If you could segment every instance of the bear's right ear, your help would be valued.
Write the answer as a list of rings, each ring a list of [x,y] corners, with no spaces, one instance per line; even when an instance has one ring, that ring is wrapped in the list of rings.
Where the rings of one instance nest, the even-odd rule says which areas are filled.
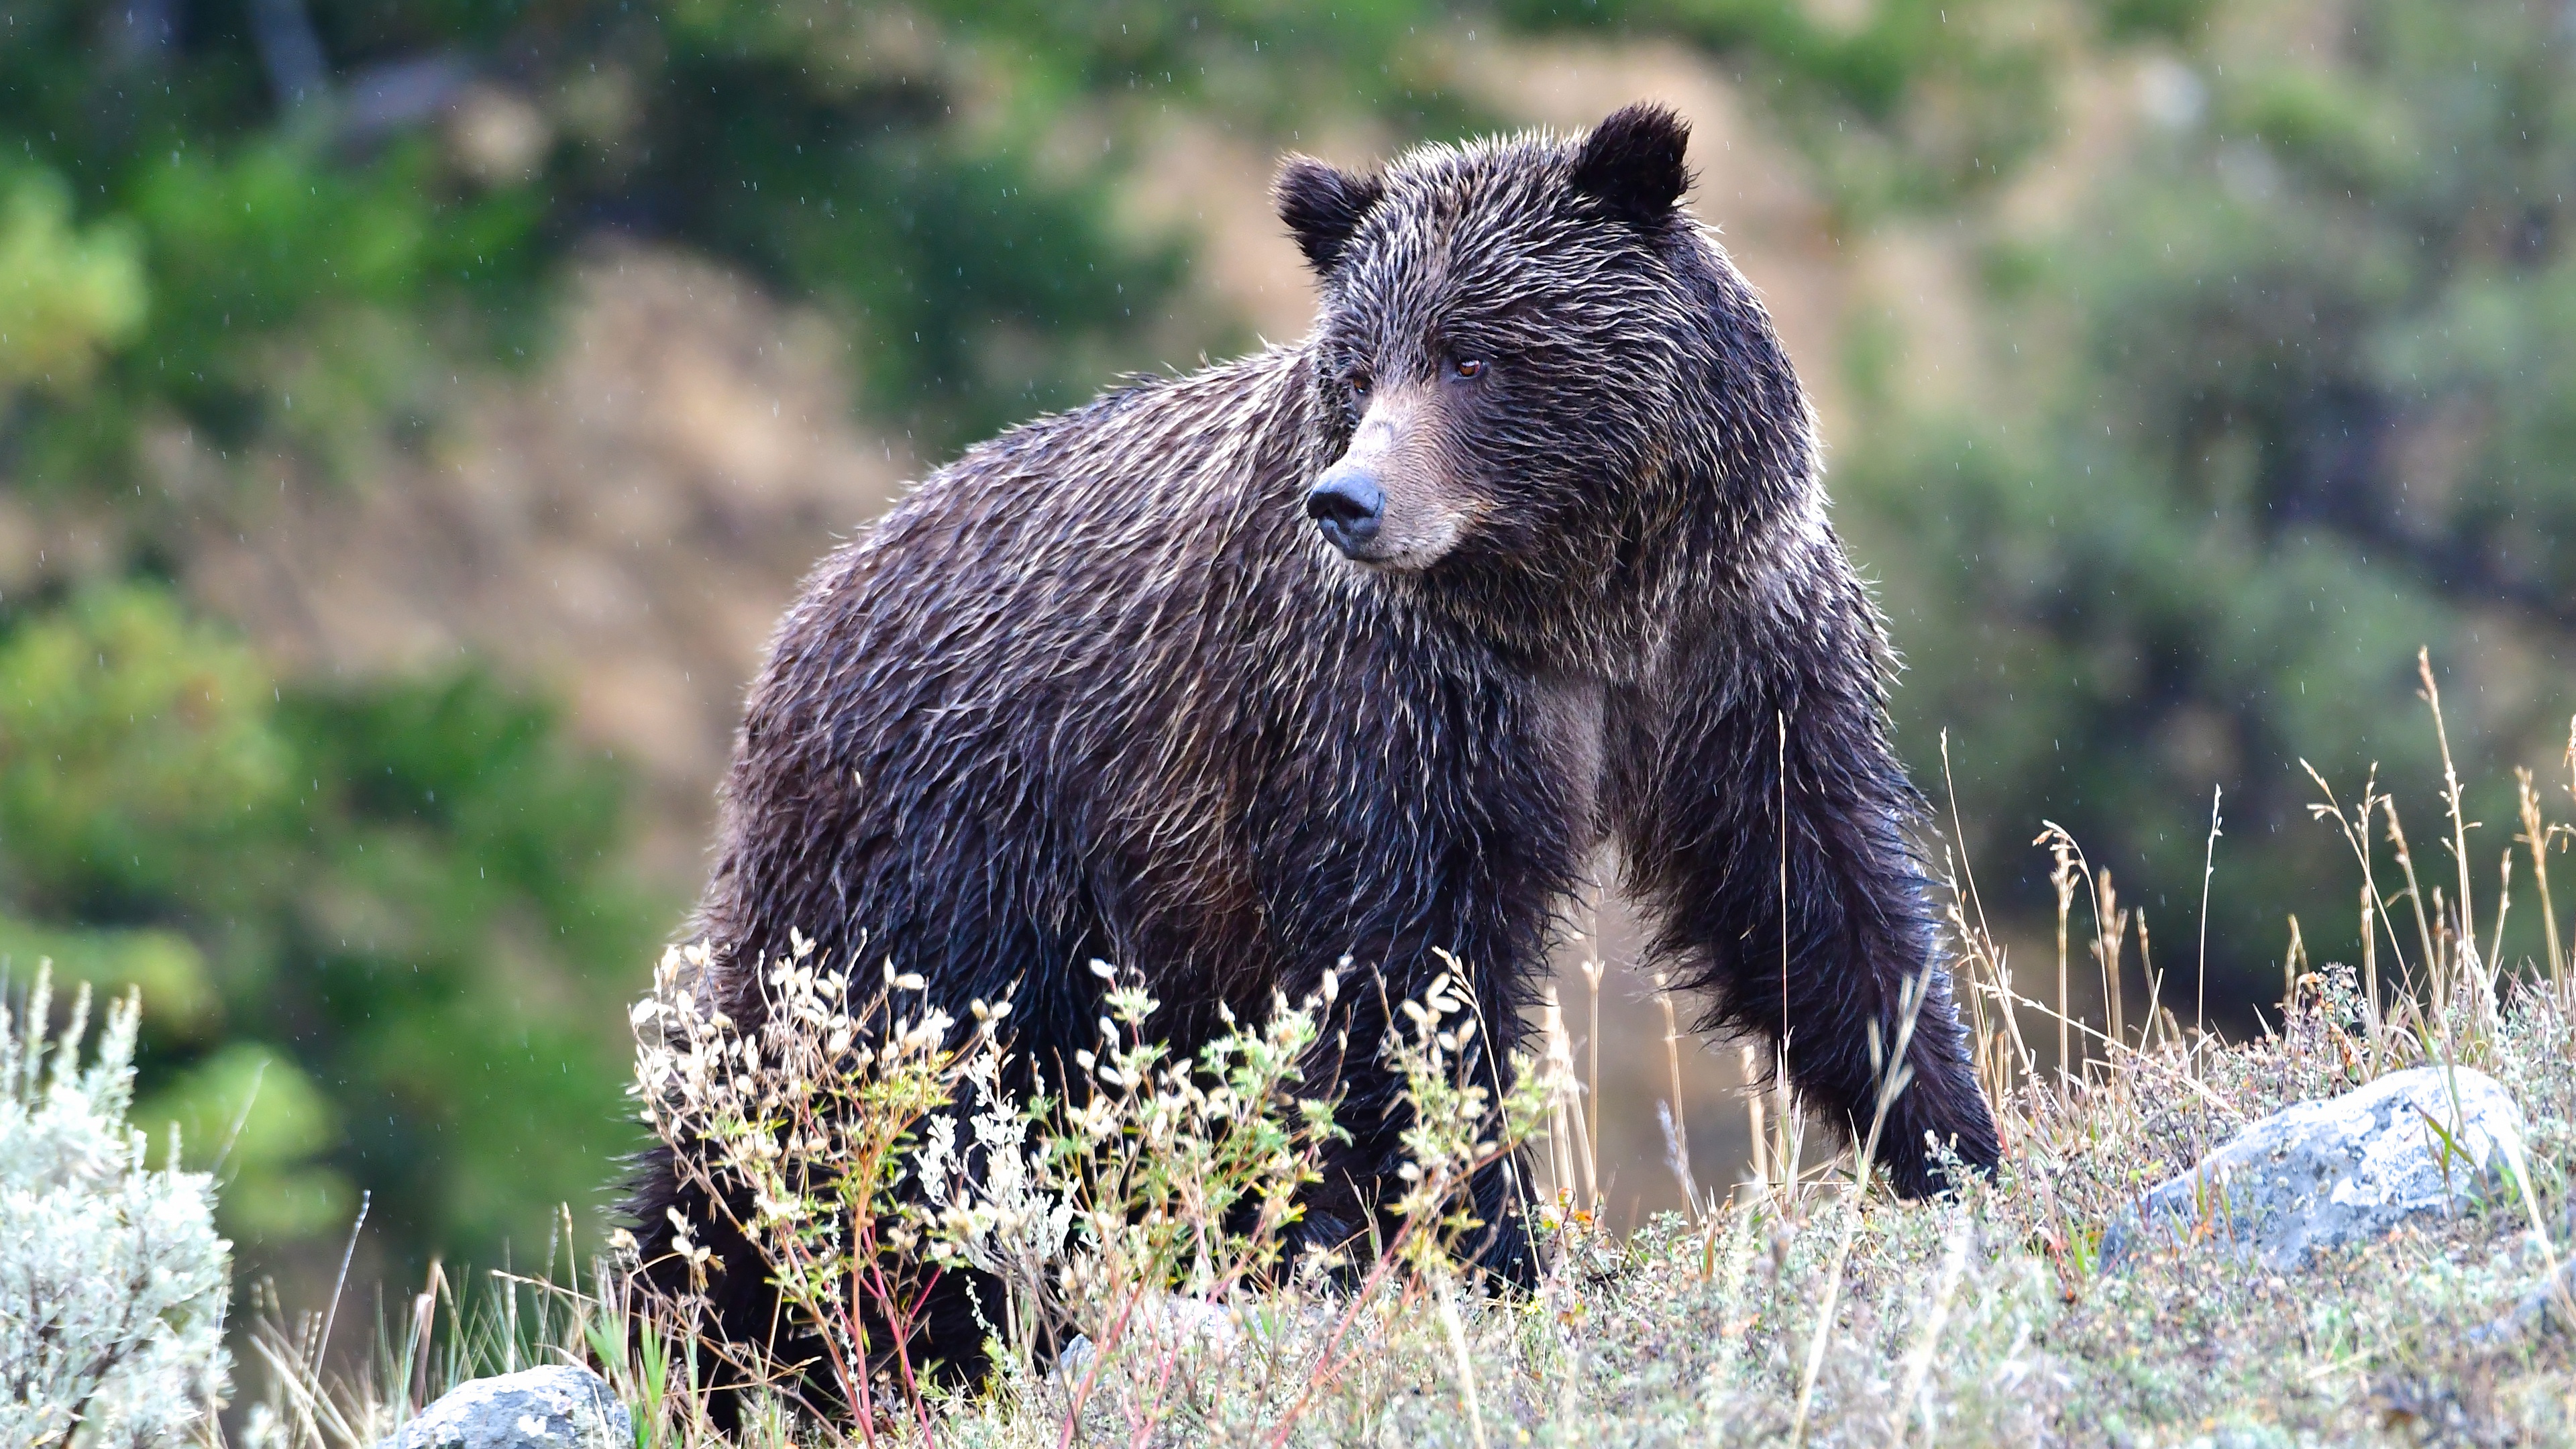
[[[1273,187],[1273,198],[1280,216],[1313,270],[1319,275],[1329,275],[1365,215],[1385,194],[1382,179],[1353,175],[1314,158],[1292,155],[1285,161]]]
[[[1689,124],[1669,108],[1649,103],[1635,103],[1612,114],[1591,132],[1575,158],[1572,181],[1575,189],[1596,199],[1614,215],[1634,226],[1649,227],[1667,218],[1690,180],[1685,161]]]

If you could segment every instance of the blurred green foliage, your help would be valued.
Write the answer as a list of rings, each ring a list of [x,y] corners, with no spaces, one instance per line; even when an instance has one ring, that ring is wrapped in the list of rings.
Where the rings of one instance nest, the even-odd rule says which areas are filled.
[[[2576,378],[2564,327],[2576,318],[2576,48],[2558,12],[2491,0],[2459,5],[2371,0],[2347,7],[2255,6],[2236,18],[2251,27],[2344,20],[2330,47],[2210,43],[2147,74],[2157,98],[2136,164],[2100,178],[2064,236],[1996,239],[1988,302],[2009,351],[1973,410],[1927,409],[1851,441],[1843,491],[1908,541],[1880,553],[1913,667],[1901,699],[1922,758],[1937,726],[1950,726],[1971,812],[2016,832],[2053,815],[2139,885],[2169,964],[2189,972],[2213,783],[2227,792],[2211,926],[2215,1000],[2250,1028],[2243,1003],[2277,997],[2290,912],[2316,958],[2358,959],[2358,912],[2348,848],[2305,808],[2320,795],[2298,762],[2312,761],[2353,805],[2374,761],[2397,796],[2427,888],[2459,895],[2435,790],[2441,771],[2414,655],[2430,646],[2470,802],[2472,866],[2484,891],[2514,840],[2510,762],[2554,775],[2576,697],[2566,657],[2576,616]],[[2526,897],[2506,958],[2539,948],[2526,859],[2514,884]],[[2034,860],[2021,839],[1986,838],[1979,854],[2019,868]]]
[[[592,1203],[625,1146],[617,1007],[659,927],[658,909],[617,874],[619,790],[615,778],[568,755],[546,714],[473,675],[345,693],[281,682],[220,626],[193,617],[163,588],[140,582],[102,584],[24,620],[0,642],[0,950],[21,979],[45,956],[66,979],[144,990],[150,1062],[137,1123],[181,1122],[191,1159],[223,1158],[237,1185],[222,1201],[228,1229],[255,1243],[344,1231],[359,1186],[376,1191],[376,1219],[408,1240],[495,1247],[505,1235],[542,1242],[553,1203]]]
[[[141,325],[145,310],[142,268],[131,227],[110,221],[76,233],[68,188],[50,172],[24,170],[0,185],[0,388],[43,387],[62,395],[89,381],[102,353],[130,340]]]

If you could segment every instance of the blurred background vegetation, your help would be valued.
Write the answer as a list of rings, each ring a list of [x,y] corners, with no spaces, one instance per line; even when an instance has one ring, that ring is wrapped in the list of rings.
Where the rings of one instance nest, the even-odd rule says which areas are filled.
[[[2487,871],[2510,840],[2507,765],[2562,779],[2576,621],[2576,213],[2576,11],[2488,0],[1670,0],[879,6],[814,0],[5,0],[0,64],[0,957],[146,993],[146,1122],[178,1121],[201,1162],[229,1143],[225,1213],[251,1272],[326,1272],[365,1192],[371,1270],[541,1251],[557,1203],[593,1231],[623,1150],[624,1007],[689,903],[740,688],[803,567],[960,445],[1133,369],[1176,368],[1304,329],[1311,296],[1263,196],[1283,148],[1364,164],[1409,141],[1533,123],[1573,128],[1642,95],[1692,116],[1698,207],[1768,296],[1825,416],[1841,527],[1877,579],[1908,668],[1900,742],[1937,798],[1946,728],[1971,858],[2036,974],[2053,899],[2030,835],[2062,821],[2146,908],[2161,967],[2190,970],[2212,787],[2226,815],[2207,927],[2212,1003],[2232,1030],[2277,996],[2290,914],[2320,961],[2358,950],[2345,848],[2307,815],[2303,756],[2350,795],[2377,761],[2431,857],[2433,737],[2413,682],[2418,644],[2436,658]],[[1732,1054],[1692,1058],[1702,1181],[1723,1176]],[[1669,1200],[1650,1126],[1611,1145],[1626,1203]],[[1641,1048],[1603,1119],[1648,1124],[1662,1063]],[[1605,1033],[1657,1033],[1624,973],[1607,988]]]

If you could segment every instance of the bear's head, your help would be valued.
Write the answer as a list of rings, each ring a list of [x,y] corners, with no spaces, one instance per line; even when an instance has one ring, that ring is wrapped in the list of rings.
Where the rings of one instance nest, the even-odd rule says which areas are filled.
[[[1580,139],[1538,135],[1416,150],[1377,175],[1354,174],[1304,156],[1287,160],[1273,190],[1281,216],[1321,282],[1322,310],[1310,354],[1324,435],[1305,507],[1323,541],[1373,574],[1524,587],[1543,579],[1585,588],[1677,506],[1658,480],[1747,419],[1727,371],[1778,356],[1767,319],[1717,247],[1684,212],[1686,123],[1669,109],[1641,104],[1617,112]],[[1803,402],[1789,402],[1799,416],[1776,421],[1803,430]]]

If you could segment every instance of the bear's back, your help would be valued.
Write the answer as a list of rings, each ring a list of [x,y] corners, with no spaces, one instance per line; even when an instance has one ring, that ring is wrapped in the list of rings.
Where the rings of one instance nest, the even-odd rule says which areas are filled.
[[[1296,451],[1304,438],[1298,352],[1276,349],[1176,380],[1139,383],[972,447],[818,567],[781,626],[752,693],[726,788],[719,854],[698,929],[758,961],[781,950],[789,927],[846,951],[845,926],[881,940],[974,944],[975,962],[949,962],[942,979],[994,995],[1013,963],[1119,951],[1122,942],[1084,939],[1104,867],[1199,897],[1238,895],[1221,841],[1161,845],[1110,866],[1117,840],[1189,806],[1220,810],[1250,752],[1257,680],[1300,672],[1277,655],[1306,647],[1294,621],[1312,613],[1321,570],[1299,525]]]

